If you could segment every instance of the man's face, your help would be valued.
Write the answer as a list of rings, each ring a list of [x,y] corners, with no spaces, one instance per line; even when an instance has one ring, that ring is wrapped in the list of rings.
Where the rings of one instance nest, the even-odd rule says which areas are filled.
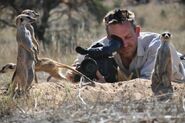
[[[136,27],[136,30],[134,30],[134,29],[130,23],[128,22],[127,22],[123,24],[112,24],[108,25],[107,29],[108,33],[109,36],[114,35],[118,36],[118,37],[122,38],[124,46],[117,52],[123,57],[128,58],[133,58],[136,52],[137,47],[137,43],[138,37],[140,32],[140,28],[138,27]],[[137,28],[138,28],[139,28],[138,30]]]

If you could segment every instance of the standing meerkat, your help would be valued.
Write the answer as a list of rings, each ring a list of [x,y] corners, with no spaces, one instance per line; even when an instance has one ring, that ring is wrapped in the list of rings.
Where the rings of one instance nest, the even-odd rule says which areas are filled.
[[[161,44],[159,48],[158,49],[156,56],[155,64],[154,66],[154,70],[152,74],[151,81],[152,79],[152,90],[155,94],[159,94],[161,93],[173,91],[171,83],[172,77],[172,58],[170,48],[170,44],[171,34],[169,32],[165,32],[160,35],[161,43]]]
[[[34,70],[36,57],[34,47],[33,45],[30,31],[26,28],[27,23],[28,24],[36,21],[36,19],[24,14],[21,14],[16,17],[17,34],[16,37],[18,45],[17,65],[17,66],[12,78],[12,82],[10,88],[10,89],[12,96],[16,93],[15,92],[16,86],[18,89],[16,90],[23,92],[23,93],[26,92],[33,80],[35,73],[35,68]]]
[[[35,53],[35,55],[38,62],[38,55],[40,51],[39,50],[39,46],[38,42],[35,37],[35,34],[34,29],[31,23],[27,23],[26,26],[26,28],[30,31],[32,40],[33,46]],[[28,9],[26,9],[24,10],[20,13],[25,14],[33,18],[38,19],[39,15],[36,11]],[[31,73],[32,76],[32,73],[32,69],[31,67],[28,71],[29,73],[27,74],[30,74]],[[31,76],[28,76],[30,77],[31,77],[31,78],[30,78],[27,79],[31,81],[33,79],[30,79],[33,77]],[[37,79],[38,78],[35,78],[36,82],[38,82]],[[36,72],[34,76],[36,77]],[[27,83],[32,83],[30,82],[29,82]]]

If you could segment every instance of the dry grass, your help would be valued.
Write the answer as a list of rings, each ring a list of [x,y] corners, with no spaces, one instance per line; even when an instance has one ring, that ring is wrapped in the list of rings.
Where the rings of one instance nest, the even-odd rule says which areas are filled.
[[[0,95],[3,100],[1,106],[2,106],[1,115],[3,116],[0,120],[3,122],[55,122],[117,122],[123,122],[127,123],[134,122],[152,122],[156,121],[161,122],[174,122],[183,123],[185,120],[185,110],[184,108],[185,104],[185,99],[184,94],[185,85],[181,84],[173,83],[174,93],[172,99],[164,102],[157,101],[156,97],[152,96],[151,88],[150,87],[151,81],[139,79],[134,80],[116,83],[112,84],[104,84],[96,83],[96,87],[88,86],[84,86],[79,90],[78,84],[73,84],[65,81],[57,82],[52,82],[48,83],[42,82],[38,84],[34,84],[30,92],[29,98],[24,96],[20,98],[13,101],[5,96]],[[85,105],[79,97],[79,92],[80,90],[81,97],[86,104]],[[9,118],[7,121],[7,117]]]
[[[165,102],[156,101],[158,100],[153,95],[150,86],[151,82],[149,81],[137,79],[136,80],[121,82],[113,84],[96,84],[96,87],[87,86],[80,89],[79,88],[78,84],[74,84],[64,81],[53,80],[49,83],[46,83],[46,75],[43,73],[39,73],[39,84],[33,84],[29,97],[24,97],[14,100],[3,94],[3,87],[7,85],[11,80],[12,73],[11,73],[0,75],[0,84],[1,88],[0,101],[0,122],[5,123],[13,122],[18,123],[22,122],[26,123],[33,122],[82,122],[84,123],[89,122],[93,123],[97,122],[108,123],[116,122],[121,123],[156,123],[160,122],[181,123],[185,122],[185,85],[181,84],[173,83],[174,93],[172,99]],[[185,26],[183,18],[185,17],[184,6],[177,4],[158,5],[154,3],[143,6],[139,6],[131,8],[135,11],[139,23],[143,25],[143,31],[148,31],[161,32],[167,30],[173,32],[173,45],[182,52],[185,52],[184,47],[185,43]],[[16,62],[17,46],[15,36],[15,30],[10,29],[0,30],[0,58],[0,66],[1,66],[8,62]],[[42,53],[41,56],[49,57],[67,64],[72,64],[74,59],[75,53],[65,55],[61,53],[57,54],[53,51],[46,53]],[[96,34],[100,35],[104,35],[104,31],[103,27],[99,27],[99,33],[96,29],[92,30],[93,35],[88,35],[87,39],[79,38],[79,42],[84,46],[88,46],[92,40],[97,39]],[[81,95],[79,99],[79,90]],[[84,99],[84,102],[80,99]]]
[[[160,5],[155,3],[150,3],[150,4],[139,6],[132,9],[136,12],[136,16],[139,24],[143,26],[142,30],[144,31],[148,31],[161,33],[164,31],[170,31],[172,34],[173,35],[172,42],[175,46],[180,52],[185,53],[185,51],[183,47],[185,47],[185,20],[183,19],[185,16],[185,8],[184,10],[185,5],[181,5],[177,3]]]

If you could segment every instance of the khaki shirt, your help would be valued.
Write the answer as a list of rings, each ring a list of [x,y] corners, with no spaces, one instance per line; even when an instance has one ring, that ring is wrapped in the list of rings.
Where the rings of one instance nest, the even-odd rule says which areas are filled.
[[[150,79],[154,66],[156,53],[158,48],[160,45],[160,35],[156,33],[148,32],[141,32],[139,37],[138,38],[137,49],[137,53],[136,55],[129,66],[129,69],[126,69],[123,65],[120,57],[118,53],[112,53],[114,54],[114,58],[119,67],[120,71],[126,75],[127,77],[132,74],[136,77],[133,78],[141,78]],[[179,56],[177,55],[179,54],[176,50],[173,45],[169,45],[172,47],[170,47],[172,56],[172,74],[173,72],[172,80],[181,81],[185,80],[185,71],[182,63]],[[85,57],[81,55],[80,54],[75,62],[76,63],[81,63],[84,58]],[[109,40],[105,37],[96,42],[95,43],[99,42],[107,44],[107,43]]]

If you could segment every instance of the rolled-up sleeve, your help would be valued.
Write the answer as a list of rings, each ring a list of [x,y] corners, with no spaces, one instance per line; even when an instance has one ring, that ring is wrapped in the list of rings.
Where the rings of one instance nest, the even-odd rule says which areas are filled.
[[[155,56],[150,56],[147,60],[143,67],[144,68],[141,68],[140,78],[149,79],[150,79],[150,77],[152,73],[154,66]]]
[[[170,50],[171,48],[172,60],[172,64],[173,62],[172,69],[173,73],[172,80],[175,81],[180,81],[178,82],[182,81],[185,82],[185,71],[182,61],[181,61],[179,56],[178,53],[173,45],[171,45]]]
[[[140,69],[140,76],[141,78],[150,79],[154,66],[155,62],[155,58],[157,51],[157,50],[160,45],[160,43],[159,38],[157,38],[153,41],[152,41],[148,47],[146,52],[145,53],[144,57],[146,57],[145,60],[146,60],[143,65]]]

